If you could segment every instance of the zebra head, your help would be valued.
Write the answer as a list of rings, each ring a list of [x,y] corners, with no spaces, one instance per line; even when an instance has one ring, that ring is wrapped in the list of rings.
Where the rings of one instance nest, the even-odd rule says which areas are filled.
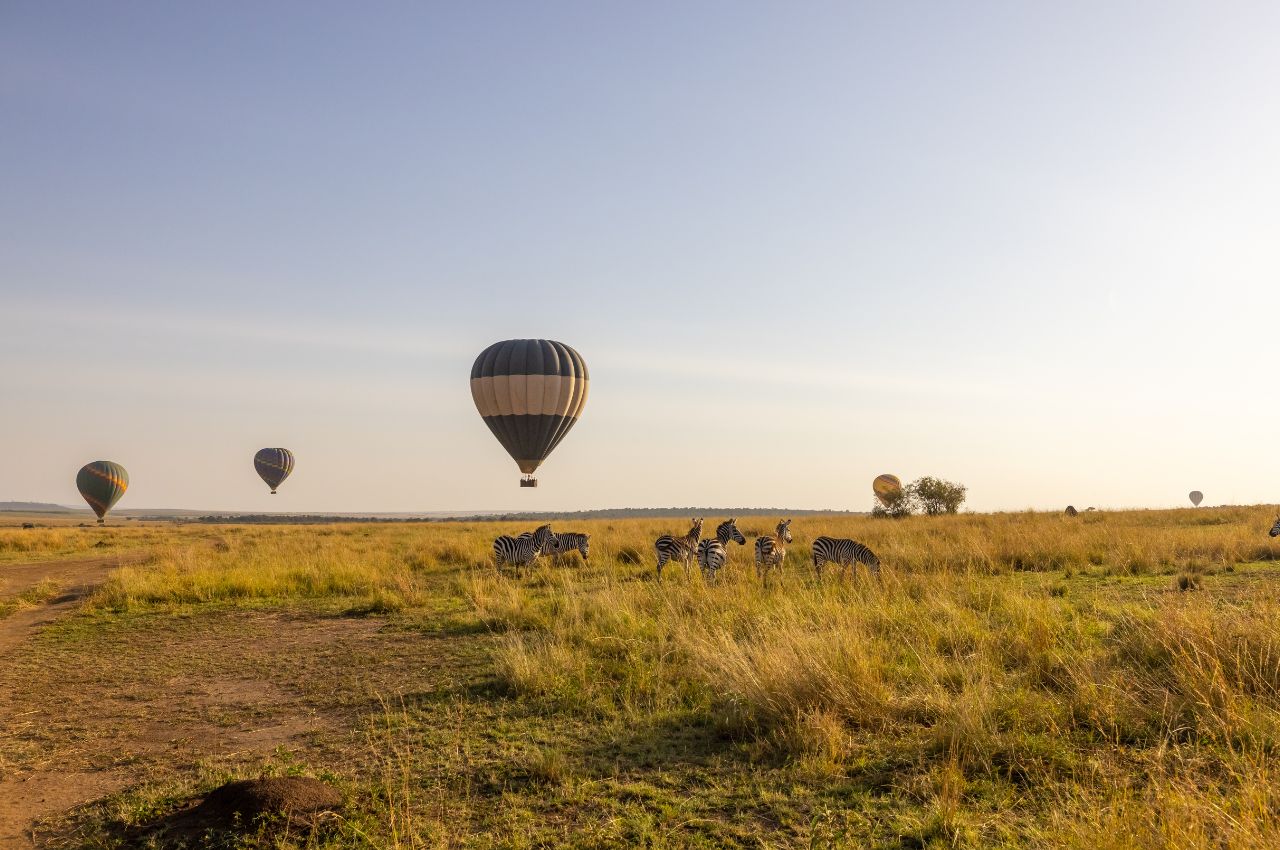
[[[745,545],[746,541],[744,537],[736,525],[736,519],[732,518],[718,526],[716,536],[721,544],[726,544],[731,541],[738,543],[740,545]]]
[[[549,524],[538,527],[533,533],[532,541],[537,549],[544,555],[551,554],[556,542],[556,539]]]
[[[702,518],[691,518],[691,528],[687,536],[696,539],[700,537],[701,535],[704,519]]]
[[[793,536],[789,528],[791,520],[787,519],[779,523],[776,528],[778,539],[788,544],[793,542]]]
[[[1276,537],[1280,537],[1280,517],[1278,517],[1275,523],[1270,530],[1269,536],[1274,538]]]

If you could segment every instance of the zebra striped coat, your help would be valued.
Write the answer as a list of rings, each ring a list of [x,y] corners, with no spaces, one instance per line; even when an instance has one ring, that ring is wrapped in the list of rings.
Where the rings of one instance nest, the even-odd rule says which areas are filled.
[[[534,532],[525,532],[516,537],[505,535],[496,538],[493,543],[493,550],[497,566],[501,567],[505,563],[513,564],[517,569],[533,562],[541,555],[548,554],[554,545],[555,537],[549,525],[542,525]]]
[[[762,535],[755,540],[755,563],[758,576],[763,580],[770,567],[778,567],[780,572],[786,553],[785,544],[790,544],[794,540],[789,528],[792,520],[788,519],[778,523],[776,530],[776,535]]]
[[[819,579],[822,574],[822,568],[825,563],[832,562],[845,568],[857,563],[865,564],[872,572],[879,572],[880,562],[876,555],[866,546],[851,539],[842,539],[820,536],[814,540],[812,547],[813,563]]]
[[[1280,536],[1280,517],[1278,517],[1275,523],[1272,527],[1269,533],[1269,536],[1274,538]]]
[[[699,564],[707,581],[714,581],[717,571],[727,562],[727,554],[726,545],[731,541],[745,546],[745,538],[736,526],[736,519],[730,519],[718,526],[715,538],[701,541],[698,545],[697,556]]]
[[[579,552],[584,562],[588,561],[590,544],[590,533],[561,532],[554,536],[553,552],[557,556],[566,554],[575,550]]]
[[[700,518],[694,518],[689,532],[683,537],[675,537],[671,535],[664,535],[655,540],[655,550],[657,558],[657,574],[660,581],[662,567],[670,560],[679,560],[683,562],[687,574],[689,570],[690,562],[695,555],[704,520]]]

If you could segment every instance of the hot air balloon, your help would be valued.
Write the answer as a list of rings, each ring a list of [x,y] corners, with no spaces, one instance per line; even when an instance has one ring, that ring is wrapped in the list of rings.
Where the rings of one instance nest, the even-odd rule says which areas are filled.
[[[263,448],[256,453],[254,459],[254,467],[258,474],[270,488],[270,494],[276,494],[278,487],[290,474],[294,466],[294,459],[292,454],[289,450],[282,448]]]
[[[1203,499],[1203,493],[1197,490],[1189,492],[1189,499],[1194,504],[1192,505],[1198,507]]]
[[[902,485],[900,480],[897,476],[890,474],[883,474],[876,477],[873,482],[873,492],[882,504],[887,507],[899,500],[902,494]]]
[[[560,342],[540,339],[517,339],[498,342],[485,349],[476,359],[471,372],[471,391],[476,408],[494,435],[515,461],[524,476],[520,482],[521,487],[537,487],[537,480],[531,476],[579,419],[588,395],[589,377],[585,362],[576,350]]]
[[[76,476],[76,485],[81,495],[97,515],[99,524],[105,524],[105,516],[124,494],[128,487],[129,479],[126,470],[119,464],[108,461],[94,461],[82,467]]]

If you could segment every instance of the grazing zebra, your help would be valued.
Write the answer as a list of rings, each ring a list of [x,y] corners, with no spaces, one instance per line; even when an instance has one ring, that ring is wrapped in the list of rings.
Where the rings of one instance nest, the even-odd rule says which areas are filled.
[[[1280,536],[1280,517],[1278,517],[1275,523],[1270,530],[1269,536],[1274,538]]]
[[[689,570],[690,562],[696,551],[704,520],[700,518],[694,518],[689,532],[683,537],[675,537],[671,535],[663,535],[654,542],[657,559],[657,574],[660,581],[662,567],[670,560],[677,559],[682,561],[687,575]]]
[[[731,518],[718,526],[715,538],[701,541],[698,545],[697,554],[698,562],[704,573],[706,580],[713,581],[718,570],[723,566],[727,559],[726,544],[732,541],[745,546],[746,540],[736,525],[736,520]]]
[[[492,544],[497,566],[501,567],[503,563],[510,563],[518,569],[532,562],[541,555],[548,554],[554,544],[555,536],[552,532],[550,525],[542,525],[534,532],[526,532],[516,537],[505,535],[496,538]]]
[[[555,534],[552,550],[556,556],[564,555],[574,550],[579,552],[584,562],[588,561],[590,544],[590,533],[563,532]]]
[[[821,578],[823,565],[827,562],[833,562],[845,567],[858,563],[865,564],[871,571],[878,572],[880,565],[879,559],[867,546],[850,539],[842,539],[820,536],[814,540],[812,547],[813,561],[818,577]]]
[[[755,544],[755,561],[758,577],[762,580],[766,577],[769,567],[774,566],[778,567],[780,572],[786,553],[785,544],[790,544],[794,540],[789,528],[792,520],[788,519],[778,523],[776,530],[776,535],[762,535],[757,538]]]

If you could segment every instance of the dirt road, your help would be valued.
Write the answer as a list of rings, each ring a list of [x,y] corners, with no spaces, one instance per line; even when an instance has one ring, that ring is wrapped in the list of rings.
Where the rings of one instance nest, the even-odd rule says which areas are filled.
[[[46,580],[56,581],[60,589],[57,595],[46,603],[16,611],[0,620],[0,664],[21,650],[21,644],[43,627],[70,612],[117,567],[145,560],[146,553],[132,553],[123,555],[7,565],[0,565],[0,600],[10,599]],[[25,828],[34,818],[95,798],[112,783],[110,778],[94,774],[59,775],[54,782],[48,775],[21,779],[0,776],[0,848],[25,848],[33,846]],[[0,718],[0,724],[10,728],[19,718]]]
[[[30,608],[19,610],[0,620],[0,658],[41,628],[71,611],[116,568],[145,560],[145,552],[101,557],[7,565],[0,565],[0,600],[10,599],[48,579],[58,583],[61,591],[47,603]]]

